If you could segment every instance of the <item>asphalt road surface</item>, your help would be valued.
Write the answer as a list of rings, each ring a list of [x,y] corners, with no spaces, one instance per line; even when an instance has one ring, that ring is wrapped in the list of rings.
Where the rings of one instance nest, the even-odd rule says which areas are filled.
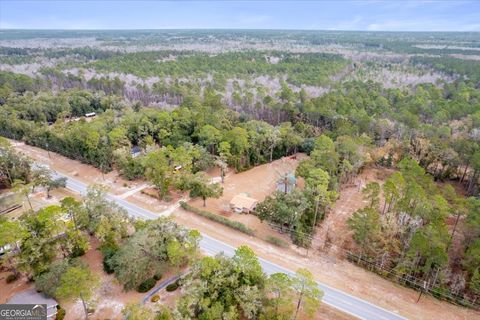
[[[323,290],[324,294],[322,302],[360,319],[377,320],[398,320],[406,318],[361,299],[326,285],[318,282],[319,287]],[[202,239],[200,243],[200,247],[206,254],[215,255],[222,252],[228,256],[233,256],[235,248],[225,243],[215,239],[202,233]],[[149,219],[157,219],[159,215],[135,205],[121,198],[108,194],[107,198],[111,201],[115,202],[126,209],[130,215],[136,218]],[[264,259],[258,258],[266,274],[271,274],[279,272],[294,276],[294,272]],[[87,189],[87,185],[72,178],[56,172],[57,177],[67,177],[67,188],[79,193],[85,194]]]

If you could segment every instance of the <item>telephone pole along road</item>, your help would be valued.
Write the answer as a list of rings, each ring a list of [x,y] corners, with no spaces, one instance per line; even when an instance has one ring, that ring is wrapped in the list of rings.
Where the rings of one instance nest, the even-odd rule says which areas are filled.
[[[371,320],[405,320],[406,318],[370,303],[366,301],[321,283],[317,282],[319,287],[324,293],[322,302],[360,319]],[[200,247],[207,255],[215,255],[223,252],[226,256],[233,256],[235,248],[221,241],[215,239],[202,233],[202,239],[200,242]],[[159,218],[163,214],[156,214],[131,203],[123,199],[107,193],[107,199],[116,203],[127,210],[128,213],[133,217],[147,220]],[[266,274],[283,273],[292,276],[296,273],[259,257],[260,264]],[[87,185],[68,176],[55,172],[55,177],[65,177],[67,180],[67,188],[68,188],[85,196],[87,189]]]

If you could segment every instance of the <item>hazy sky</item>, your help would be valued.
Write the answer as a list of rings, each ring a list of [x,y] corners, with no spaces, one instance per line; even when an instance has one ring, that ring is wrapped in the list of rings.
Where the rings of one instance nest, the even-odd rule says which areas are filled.
[[[64,0],[54,1],[20,1],[0,0],[0,28],[53,29],[152,29],[175,28],[226,28],[353,30],[418,31],[480,31],[480,0],[468,1],[328,1],[228,1],[68,1]]]

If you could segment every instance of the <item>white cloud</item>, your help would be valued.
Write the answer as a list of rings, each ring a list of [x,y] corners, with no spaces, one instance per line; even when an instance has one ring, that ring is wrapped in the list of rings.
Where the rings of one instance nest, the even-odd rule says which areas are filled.
[[[480,23],[472,23],[450,20],[436,19],[424,20],[420,19],[416,20],[405,20],[385,19],[384,21],[380,22],[371,23],[366,26],[366,30],[371,31],[416,31],[420,30],[425,31],[449,31],[453,30],[458,31],[480,31]]]

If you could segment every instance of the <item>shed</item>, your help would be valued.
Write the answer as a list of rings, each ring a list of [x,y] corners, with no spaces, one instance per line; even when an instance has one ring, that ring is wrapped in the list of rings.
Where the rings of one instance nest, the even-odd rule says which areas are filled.
[[[290,193],[296,187],[297,181],[296,177],[292,174],[291,173],[284,176],[280,179],[277,182],[276,190],[281,192]]]
[[[131,147],[131,156],[134,158],[140,155],[141,155],[142,149],[138,146],[135,146]]]
[[[230,207],[234,212],[239,213],[249,213],[255,209],[258,202],[259,201],[255,199],[248,196],[244,194],[240,194],[235,196],[234,196],[230,202]]]
[[[27,304],[40,305],[45,304],[47,307],[46,314],[47,312],[47,319],[54,319],[57,312],[57,308],[58,304],[56,300],[50,297],[49,297],[42,293],[37,292],[36,290],[32,289],[15,294],[6,304]]]

